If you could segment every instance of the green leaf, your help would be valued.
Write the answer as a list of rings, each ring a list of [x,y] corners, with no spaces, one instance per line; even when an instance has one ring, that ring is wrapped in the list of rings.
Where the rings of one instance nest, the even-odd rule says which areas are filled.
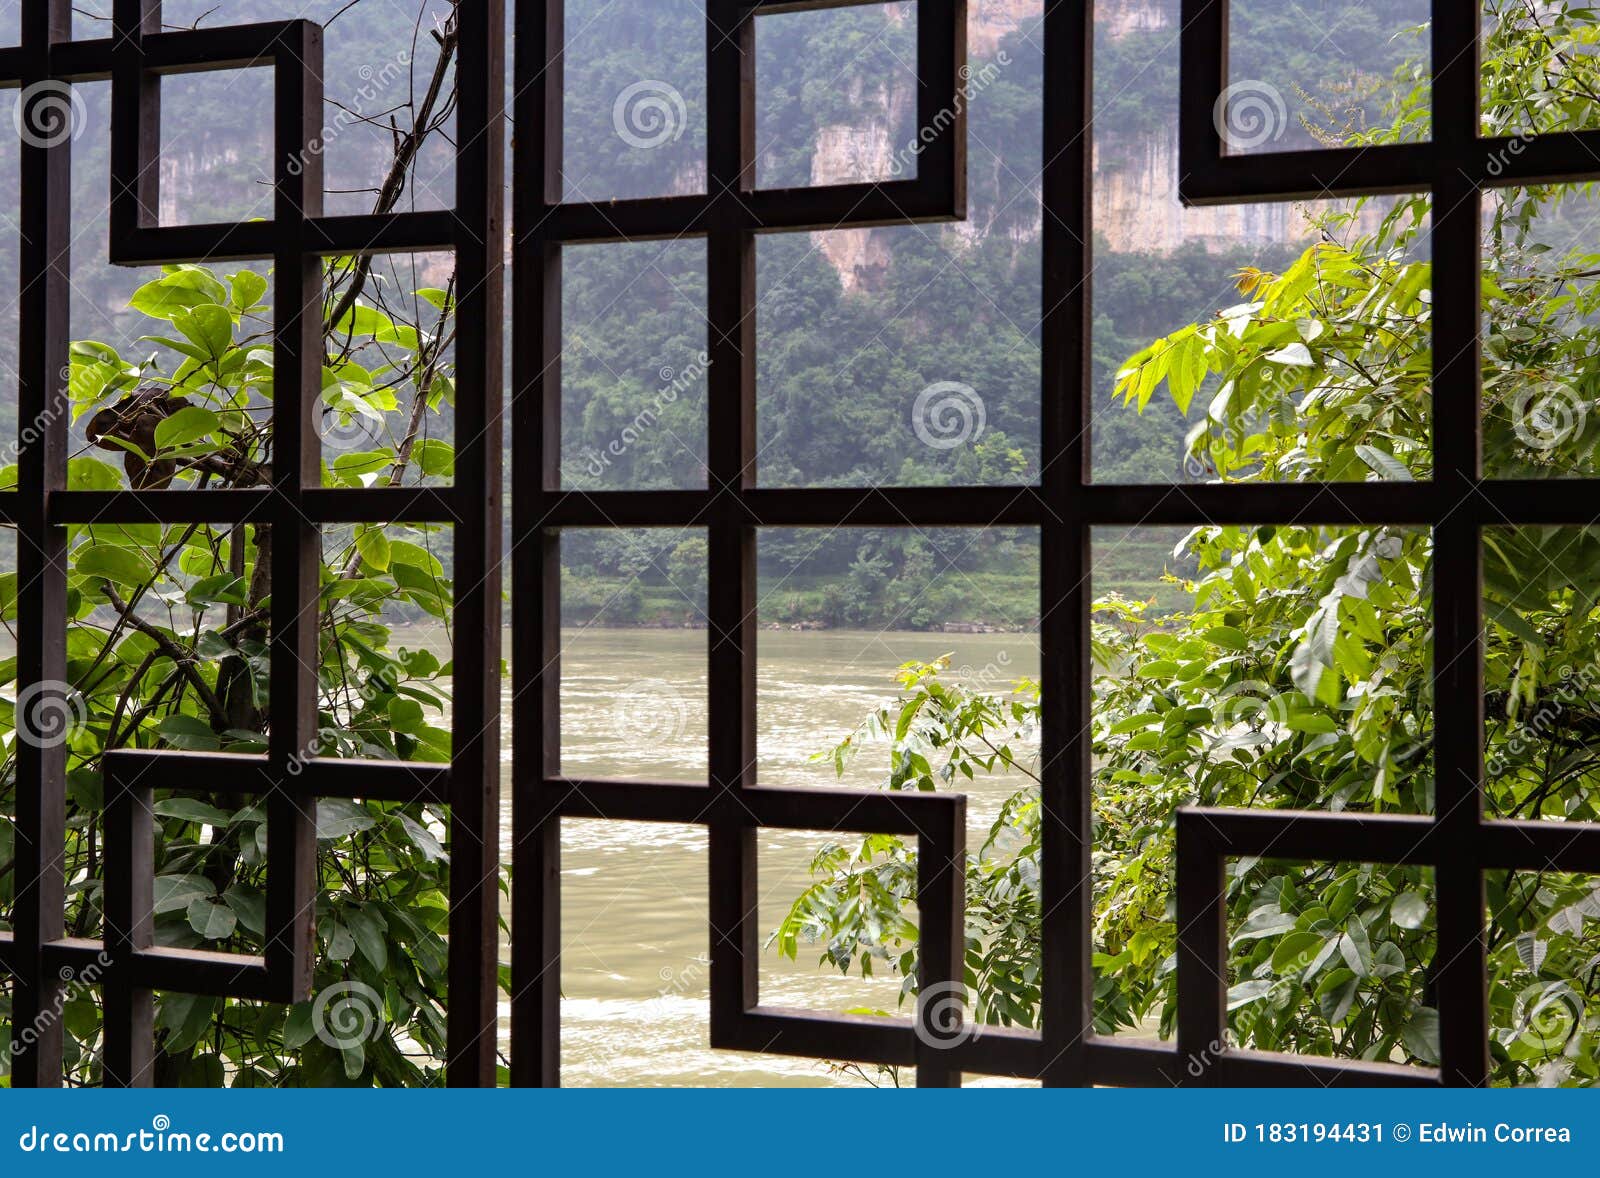
[[[444,572],[443,564],[435,555],[422,546],[404,540],[391,540],[390,545],[390,565],[400,564],[422,569],[435,577],[442,577]]]
[[[234,884],[227,889],[223,896],[224,900],[237,916],[239,924],[249,932],[258,936],[265,935],[265,896],[255,888],[242,884]]]
[[[452,445],[437,439],[426,438],[417,440],[413,449],[413,457],[424,475],[431,477],[452,478],[455,472],[455,450]]]
[[[237,311],[248,311],[258,306],[262,297],[268,289],[268,280],[250,270],[242,270],[228,277],[231,288],[230,304]]]
[[[172,323],[191,343],[204,350],[212,362],[219,360],[228,352],[232,345],[233,319],[226,307],[210,303],[206,303],[172,315]]]
[[[293,1005],[290,1009],[285,1023],[284,1034],[284,1046],[290,1050],[297,1050],[311,1041],[316,1033],[313,1002],[308,1001]]]
[[[90,490],[101,491],[118,489],[123,486],[123,474],[117,467],[93,457],[75,457],[68,460],[67,490]]]
[[[227,302],[228,293],[221,283],[203,270],[187,268],[166,275],[138,288],[128,302],[130,307],[152,317],[171,321],[177,314],[201,305]]]
[[[422,706],[414,700],[397,697],[389,700],[387,709],[390,726],[396,731],[415,735],[420,733],[426,726]]]
[[[447,857],[441,842],[428,830],[423,826],[404,814],[395,815],[407,837],[429,863],[442,861]]]
[[[372,911],[362,908],[347,911],[346,915],[349,928],[359,951],[375,969],[381,972],[387,968],[387,923]]]
[[[157,915],[175,911],[185,910],[194,899],[215,895],[214,885],[203,876],[188,874],[157,875],[153,882],[153,912]]]
[[[1368,445],[1356,445],[1355,453],[1373,470],[1385,479],[1396,481],[1413,481],[1413,477],[1409,469],[1392,454]]]
[[[1250,643],[1248,637],[1240,630],[1231,626],[1214,626],[1205,630],[1202,635],[1205,640],[1221,648],[1237,651],[1248,650]]]
[[[1350,1011],[1358,990],[1359,982],[1354,972],[1346,967],[1329,971],[1314,992],[1320,1013],[1331,1024],[1340,1024]]]
[[[379,572],[388,571],[391,563],[391,545],[382,525],[358,525],[355,532],[355,545],[363,561],[373,570]]]
[[[1263,357],[1266,362],[1297,367],[1314,367],[1315,362],[1310,351],[1304,343],[1293,342]]]
[[[209,940],[224,940],[231,936],[237,927],[237,916],[229,906],[206,897],[201,897],[193,900],[187,907],[186,914],[189,925],[201,936]]]
[[[1315,958],[1325,939],[1322,935],[1307,931],[1297,931],[1286,934],[1279,942],[1272,955],[1271,964],[1275,973],[1282,974],[1304,970]]]
[[[79,547],[74,554],[74,568],[83,576],[108,580],[122,585],[139,586],[149,581],[154,574],[153,567],[140,551],[116,545],[91,543]]]
[[[377,823],[362,805],[353,801],[332,798],[319,800],[317,804],[317,838],[325,842],[346,837],[352,834],[372,829]]]
[[[1396,896],[1390,907],[1390,919],[1399,927],[1410,930],[1420,929],[1425,922],[1428,914],[1428,904],[1424,896],[1414,891],[1408,891]]]
[[[232,815],[197,799],[186,797],[173,797],[160,800],[153,804],[152,811],[156,816],[170,818],[222,828],[229,826],[233,820]]]
[[[175,713],[163,718],[157,729],[162,738],[175,748],[187,751],[215,751],[221,748],[220,740],[209,724],[194,715]]]
[[[204,437],[216,431],[220,426],[220,420],[215,412],[198,406],[186,406],[157,424],[154,434],[156,445],[161,450],[177,448]]]
[[[1425,1064],[1437,1066],[1440,1061],[1439,1030],[1439,1015],[1436,1009],[1423,1006],[1416,1010],[1402,1031],[1402,1040],[1406,1048],[1412,1055]]]

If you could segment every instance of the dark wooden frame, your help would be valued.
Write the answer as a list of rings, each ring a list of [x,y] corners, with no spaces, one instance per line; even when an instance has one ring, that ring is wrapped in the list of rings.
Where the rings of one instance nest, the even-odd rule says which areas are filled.
[[[512,1082],[551,1085],[559,1081],[560,922],[559,841],[561,818],[594,817],[702,824],[708,828],[712,1044],[719,1047],[915,1064],[922,1083],[955,1083],[955,1056],[929,1047],[934,1027],[905,1020],[838,1018],[759,1004],[756,830],[777,827],[915,835],[918,839],[923,988],[949,986],[961,978],[964,803],[961,797],[769,788],[755,783],[756,532],[771,524],[944,523],[955,493],[760,490],[755,472],[755,236],[760,233],[959,219],[965,212],[964,110],[965,0],[917,0],[918,122],[937,131],[925,144],[914,179],[798,189],[760,189],[754,185],[754,43],[759,17],[876,0],[707,0],[707,192],[701,195],[577,204],[562,203],[562,5],[555,1],[518,5],[514,219],[513,435],[514,723],[513,782]],[[559,534],[561,528],[703,528],[709,537],[709,781],[702,785],[565,778],[559,764]],[[568,244],[705,237],[708,291],[709,484],[704,490],[580,492],[560,488],[561,249]],[[926,1024],[938,1013],[923,1002],[916,1016]]]
[[[1050,0],[1045,15],[1042,482],[1028,487],[761,489],[754,474],[754,236],[759,233],[957,219],[964,214],[964,0],[918,0],[919,126],[956,110],[922,155],[915,180],[776,191],[753,187],[753,28],[758,16],[868,0],[707,0],[708,187],[705,195],[573,204],[561,202],[561,0],[525,0],[517,8],[513,365],[514,705],[513,1083],[559,1082],[560,824],[562,817],[698,823],[708,827],[713,1045],[918,1067],[920,1083],[953,1084],[964,1070],[1037,1078],[1049,1084],[1483,1084],[1489,1076],[1483,871],[1522,868],[1600,872],[1600,827],[1484,818],[1480,532],[1491,525],[1592,523],[1597,481],[1485,481],[1480,464],[1478,276],[1482,190],[1507,184],[1600,177],[1600,131],[1488,140],[1477,135],[1477,6],[1469,0],[1434,0],[1434,138],[1424,144],[1226,156],[1210,114],[1226,80],[1226,0],[1183,0],[1182,198],[1196,204],[1427,190],[1434,196],[1435,479],[1422,483],[1094,486],[1089,467],[1091,0]],[[500,321],[502,0],[463,5],[456,209],[381,217],[322,217],[316,180],[282,165],[305,152],[321,121],[316,28],[304,22],[157,34],[154,0],[117,0],[111,39],[70,41],[67,0],[25,7],[22,47],[0,50],[0,81],[114,79],[112,256],[121,263],[270,256],[275,261],[279,392],[274,486],[256,492],[67,492],[60,370],[67,356],[67,146],[24,148],[20,411],[46,428],[22,456],[19,491],[0,496],[0,520],[19,529],[20,684],[63,678],[65,524],[78,521],[268,522],[301,540],[274,548],[273,741],[262,758],[123,752],[107,758],[107,927],[104,943],[63,939],[64,758],[60,749],[19,749],[16,928],[0,939],[0,964],[14,975],[18,1027],[58,998],[60,972],[107,957],[106,1081],[147,1083],[152,988],[293,1001],[309,987],[312,826],[316,796],[433,800],[451,805],[452,891],[448,1081],[494,1083],[498,728],[474,720],[498,714]],[[862,1020],[761,1006],[757,989],[755,832],[765,826],[917,836],[925,989],[960,979],[964,802],[961,797],[769,788],[755,782],[755,534],[761,526],[1035,526],[1042,532],[1044,1011],[1039,1033],[985,1028],[937,1051],[926,1020]],[[1096,1037],[1092,1028],[1088,583],[1090,532],[1103,525],[1291,523],[1428,525],[1435,535],[1436,816],[1406,817],[1188,809],[1178,816],[1179,1015],[1175,1046]],[[1223,860],[1271,853],[1274,857],[1430,864],[1437,869],[1441,1067],[1410,1068],[1223,1048]],[[710,538],[710,775],[703,785],[566,778],[559,768],[559,535],[562,528],[703,527]],[[710,485],[700,490],[581,492],[560,488],[560,253],[565,244],[687,237],[707,238]],[[283,771],[313,723],[306,624],[318,525],[343,521],[444,522],[456,526],[456,746],[448,768],[318,760],[296,778]],[[455,249],[461,294],[460,387],[457,476],[451,489],[347,491],[305,485],[317,462],[304,415],[314,390],[316,257],[353,251]],[[148,944],[149,789],[215,788],[220,773],[271,806],[270,938],[263,958],[169,951]],[[153,74],[268,63],[277,73],[278,192],[271,222],[166,228],[153,223]],[[14,1070],[17,1085],[59,1082],[61,1035],[50,1022]]]
[[[0,519],[18,530],[19,684],[65,679],[66,525],[123,522],[269,524],[274,528],[271,651],[272,726],[267,754],[252,756],[119,751],[104,757],[106,858],[104,941],[64,938],[64,747],[19,746],[15,931],[0,937],[0,964],[14,976],[14,1048],[24,1027],[39,1036],[13,1059],[13,1084],[54,1086],[63,1078],[60,1020],[48,1017],[67,978],[88,972],[105,986],[104,1074],[107,1085],[151,1084],[153,989],[288,1002],[309,998],[314,950],[315,816],[318,796],[434,801],[450,805],[451,892],[447,1076],[452,1085],[484,1085],[496,1082],[498,890],[498,728],[479,719],[498,714],[500,649],[504,0],[479,0],[460,6],[455,209],[444,212],[324,217],[319,140],[324,122],[321,29],[304,20],[161,33],[159,0],[115,0],[111,37],[72,41],[68,0],[41,0],[24,5],[21,46],[0,50],[0,84],[112,81],[110,255],[119,264],[265,258],[273,265],[275,398],[272,484],[259,490],[90,492],[65,490],[69,284],[70,142],[22,146],[20,421],[38,423],[39,440],[22,450],[18,491],[0,497]],[[316,730],[316,625],[323,526],[351,522],[432,522],[454,526],[454,748],[449,766],[311,760],[298,770]],[[322,489],[316,414],[321,376],[322,257],[425,249],[455,252],[458,308],[455,478],[448,489]],[[154,788],[246,794],[267,805],[269,852],[266,947],[261,957],[165,949],[150,944],[153,842],[148,799]],[[246,223],[158,226],[159,76],[254,66],[274,71],[273,217]]]

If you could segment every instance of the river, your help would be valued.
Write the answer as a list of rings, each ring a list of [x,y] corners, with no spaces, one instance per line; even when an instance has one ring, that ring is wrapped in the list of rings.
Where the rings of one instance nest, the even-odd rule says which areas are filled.
[[[699,827],[607,821],[568,821],[563,830],[562,1082],[580,1086],[638,1085],[813,1086],[859,1082],[812,1061],[717,1051],[708,1048],[706,837]],[[759,637],[758,735],[762,784],[826,788],[839,783],[830,764],[810,764],[811,755],[836,743],[874,708],[896,697],[895,667],[952,653],[954,670],[1001,690],[1019,677],[1038,676],[1037,635],[763,631]],[[706,764],[706,632],[590,629],[564,632],[562,675],[563,771],[570,773],[703,780]],[[762,955],[761,1001],[835,1012],[861,1007],[897,1011],[898,983],[884,976],[866,980],[819,969],[817,948],[802,945],[799,962],[789,962],[770,949]],[[828,836],[765,830],[760,837],[761,924],[769,933],[809,879],[807,864]],[[976,845],[1016,781],[992,780],[969,790],[969,845]],[[842,784],[872,788],[887,768],[885,745],[860,755]]]

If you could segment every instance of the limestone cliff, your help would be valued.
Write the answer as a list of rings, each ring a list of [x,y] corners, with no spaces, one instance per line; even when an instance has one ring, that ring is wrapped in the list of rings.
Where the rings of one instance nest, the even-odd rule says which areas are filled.
[[[1309,233],[1306,205],[1278,204],[1184,209],[1177,200],[1177,131],[1175,119],[1153,134],[1118,134],[1116,127],[1098,127],[1095,148],[1094,230],[1110,251],[1167,253],[1191,243],[1213,252],[1237,246],[1303,240]],[[893,153],[901,147],[887,135],[899,103],[910,101],[910,95],[852,94],[852,107],[859,113],[850,123],[824,126],[816,137],[810,183],[820,185],[889,175]],[[1041,0],[969,0],[968,48],[975,79],[986,61],[992,61],[1004,38],[1020,29],[1036,40]],[[891,263],[887,232],[880,230],[849,230],[814,235],[819,249],[839,273],[846,290],[874,289]],[[999,231],[1022,243],[1037,237],[1040,225],[1035,183],[1029,202],[1011,201],[1006,208],[988,208],[974,195],[967,223],[942,227],[941,231],[969,240]],[[1100,39],[1156,34],[1173,35],[1173,0],[1123,0],[1097,5]],[[975,195],[977,173],[994,154],[975,141],[969,145],[969,173]]]

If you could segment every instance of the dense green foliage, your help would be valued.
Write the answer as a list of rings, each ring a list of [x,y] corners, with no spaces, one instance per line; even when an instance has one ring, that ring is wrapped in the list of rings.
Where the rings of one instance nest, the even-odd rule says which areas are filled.
[[[1172,1034],[1174,1015],[1174,810],[1185,804],[1426,813],[1434,809],[1430,661],[1432,537],[1419,529],[1198,528],[1181,545],[1197,566],[1186,611],[1156,620],[1144,604],[1112,596],[1096,604],[1093,745],[1095,1029],[1101,1033]],[[1279,273],[1242,272],[1239,302],[1139,349],[1119,371],[1119,394],[1138,409],[1162,393],[1193,418],[1190,451],[1226,480],[1405,480],[1429,475],[1431,269],[1424,248],[1425,200],[1398,201],[1374,232],[1354,235],[1347,217],[1327,217],[1324,236]],[[1245,858],[1227,863],[1229,1043],[1236,1046],[1393,1062],[1438,1063],[1432,869],[1353,863],[1295,864]],[[1493,817],[1592,822],[1599,798],[1594,739],[1600,717],[1600,538],[1589,528],[1500,528],[1484,536],[1487,811]],[[1491,201],[1484,242],[1484,463],[1493,476],[1530,478],[1595,473],[1595,256],[1573,237],[1563,205],[1585,199],[1588,190],[1508,189]],[[1488,873],[1490,1053],[1496,1083],[1588,1086],[1600,1081],[1600,881],[1551,870]],[[940,789],[997,770],[1029,776],[1039,708],[1037,686],[998,696],[968,688],[935,664],[906,666],[900,703],[879,713],[832,754],[841,763],[875,738],[890,744],[885,789]],[[979,1022],[1035,1026],[1039,1013],[1038,787],[1029,783],[1010,800],[968,868],[967,988]],[[901,840],[876,840],[819,854],[816,884],[797,900],[777,939],[785,952],[819,940],[825,961],[846,970],[877,959],[914,989],[915,931],[905,918],[915,853]],[[1561,5],[1541,17],[1518,5],[1498,13],[1485,46],[1488,129],[1584,125],[1592,109],[1594,13]],[[1416,91],[1395,112],[1396,134],[1413,130],[1426,95]],[[1198,1076],[1225,1045],[1183,1063]]]
[[[1095,571],[1126,591],[1097,614],[1096,867],[1101,1030],[1171,1027],[1171,809],[1185,801],[1426,811],[1432,804],[1427,639],[1429,537],[1418,532],[1218,529],[1193,534],[1172,557],[1166,537],[1136,539]],[[972,103],[972,225],[880,232],[881,259],[847,283],[810,236],[764,237],[759,252],[760,480],[766,484],[1027,483],[1039,477],[1037,191],[1041,61],[1026,29],[1001,41],[1006,63]],[[1424,477],[1428,473],[1428,274],[1420,202],[1403,201],[1377,231],[1334,216],[1314,247],[1099,257],[1093,366],[1097,477],[1116,480]],[[265,630],[270,532],[197,526],[73,528],[71,571],[70,931],[93,937],[100,918],[100,757],[122,747],[259,751],[270,729]],[[334,1012],[162,995],[158,1007],[162,1082],[422,1084],[436,1079],[445,1002],[442,926],[449,869],[442,815],[422,806],[325,802],[319,810],[318,995],[370,990],[375,1034],[325,1034]],[[99,272],[80,286],[100,313],[72,352],[73,487],[257,485],[271,453],[267,283],[261,274],[177,267],[117,285]],[[1425,1061],[1437,1050],[1429,996],[1430,881],[1418,871],[1239,863],[1233,869],[1235,1037],[1252,1045]],[[564,293],[563,474],[575,486],[689,487],[704,481],[703,252],[683,242],[571,250]],[[1492,801],[1499,814],[1592,818],[1596,543],[1588,534],[1497,535],[1488,553]],[[1561,193],[1530,189],[1496,204],[1488,242],[1487,463],[1496,474],[1588,470],[1594,460],[1593,259],[1574,253]],[[447,758],[447,655],[402,646],[397,621],[449,614],[449,535],[413,528],[363,528],[327,535],[321,585],[318,755]],[[451,285],[395,270],[364,276],[342,259],[329,263],[321,430],[329,485],[450,478]],[[921,628],[960,618],[1027,627],[1037,612],[1037,536],[1003,528],[972,536],[877,529],[763,536],[764,620]],[[680,67],[702,44],[699,5],[596,5],[567,63],[568,195],[597,200],[693,187],[702,150],[703,83]],[[1501,1078],[1585,1083],[1595,1077],[1595,896],[1585,881],[1548,874],[1493,881],[1496,1056]],[[266,850],[261,810],[224,794],[157,797],[160,943],[250,952],[260,947]],[[817,127],[845,120],[903,50],[907,27],[867,8],[772,22],[760,136],[771,183],[805,181]],[[940,788],[999,769],[1029,775],[1039,688],[1001,697],[946,682],[938,665],[907,668],[902,705],[874,717],[840,757],[879,737],[893,742],[889,788]],[[1037,1018],[1037,796],[1023,788],[969,866],[970,974],[979,1019],[1028,1025]],[[835,966],[879,961],[911,978],[910,849],[884,838],[827,853],[779,938],[786,952],[818,937]],[[695,624],[706,588],[703,536],[564,536],[568,617]],[[1497,23],[1485,75],[1494,130],[1588,124],[1591,20],[1576,8],[1535,29],[1512,11]],[[1359,58],[1380,67],[1319,99],[1362,114],[1323,120],[1317,135],[1411,135],[1427,116],[1420,92],[1400,102],[1385,130],[1378,78],[1410,76],[1385,20],[1350,25]],[[1169,121],[1174,77],[1158,36],[1102,40],[1110,105],[1103,121],[1131,140]],[[637,79],[679,77],[689,122],[671,143],[644,153],[615,137],[613,100]],[[943,380],[971,385],[985,401],[985,430],[961,447],[927,446],[910,423],[918,392]],[[1320,80],[1315,23],[1260,17],[1272,76]],[[89,988],[66,1004],[71,1081],[95,1082],[100,1012]],[[243,105],[204,111],[217,142],[254,140]],[[372,44],[412,44],[412,22],[366,5]],[[0,814],[15,807],[17,717],[6,715]],[[355,159],[363,184],[382,173],[394,145],[385,137]],[[1570,1034],[1528,1036],[1529,1017],[1553,1012],[1578,1025]],[[0,825],[0,903],[12,899],[10,822]],[[282,14],[258,0],[228,7],[228,20]],[[200,187],[190,214],[223,215],[224,201]],[[436,204],[426,174],[406,198]],[[1226,301],[1233,309],[1195,324],[1196,311]]]

